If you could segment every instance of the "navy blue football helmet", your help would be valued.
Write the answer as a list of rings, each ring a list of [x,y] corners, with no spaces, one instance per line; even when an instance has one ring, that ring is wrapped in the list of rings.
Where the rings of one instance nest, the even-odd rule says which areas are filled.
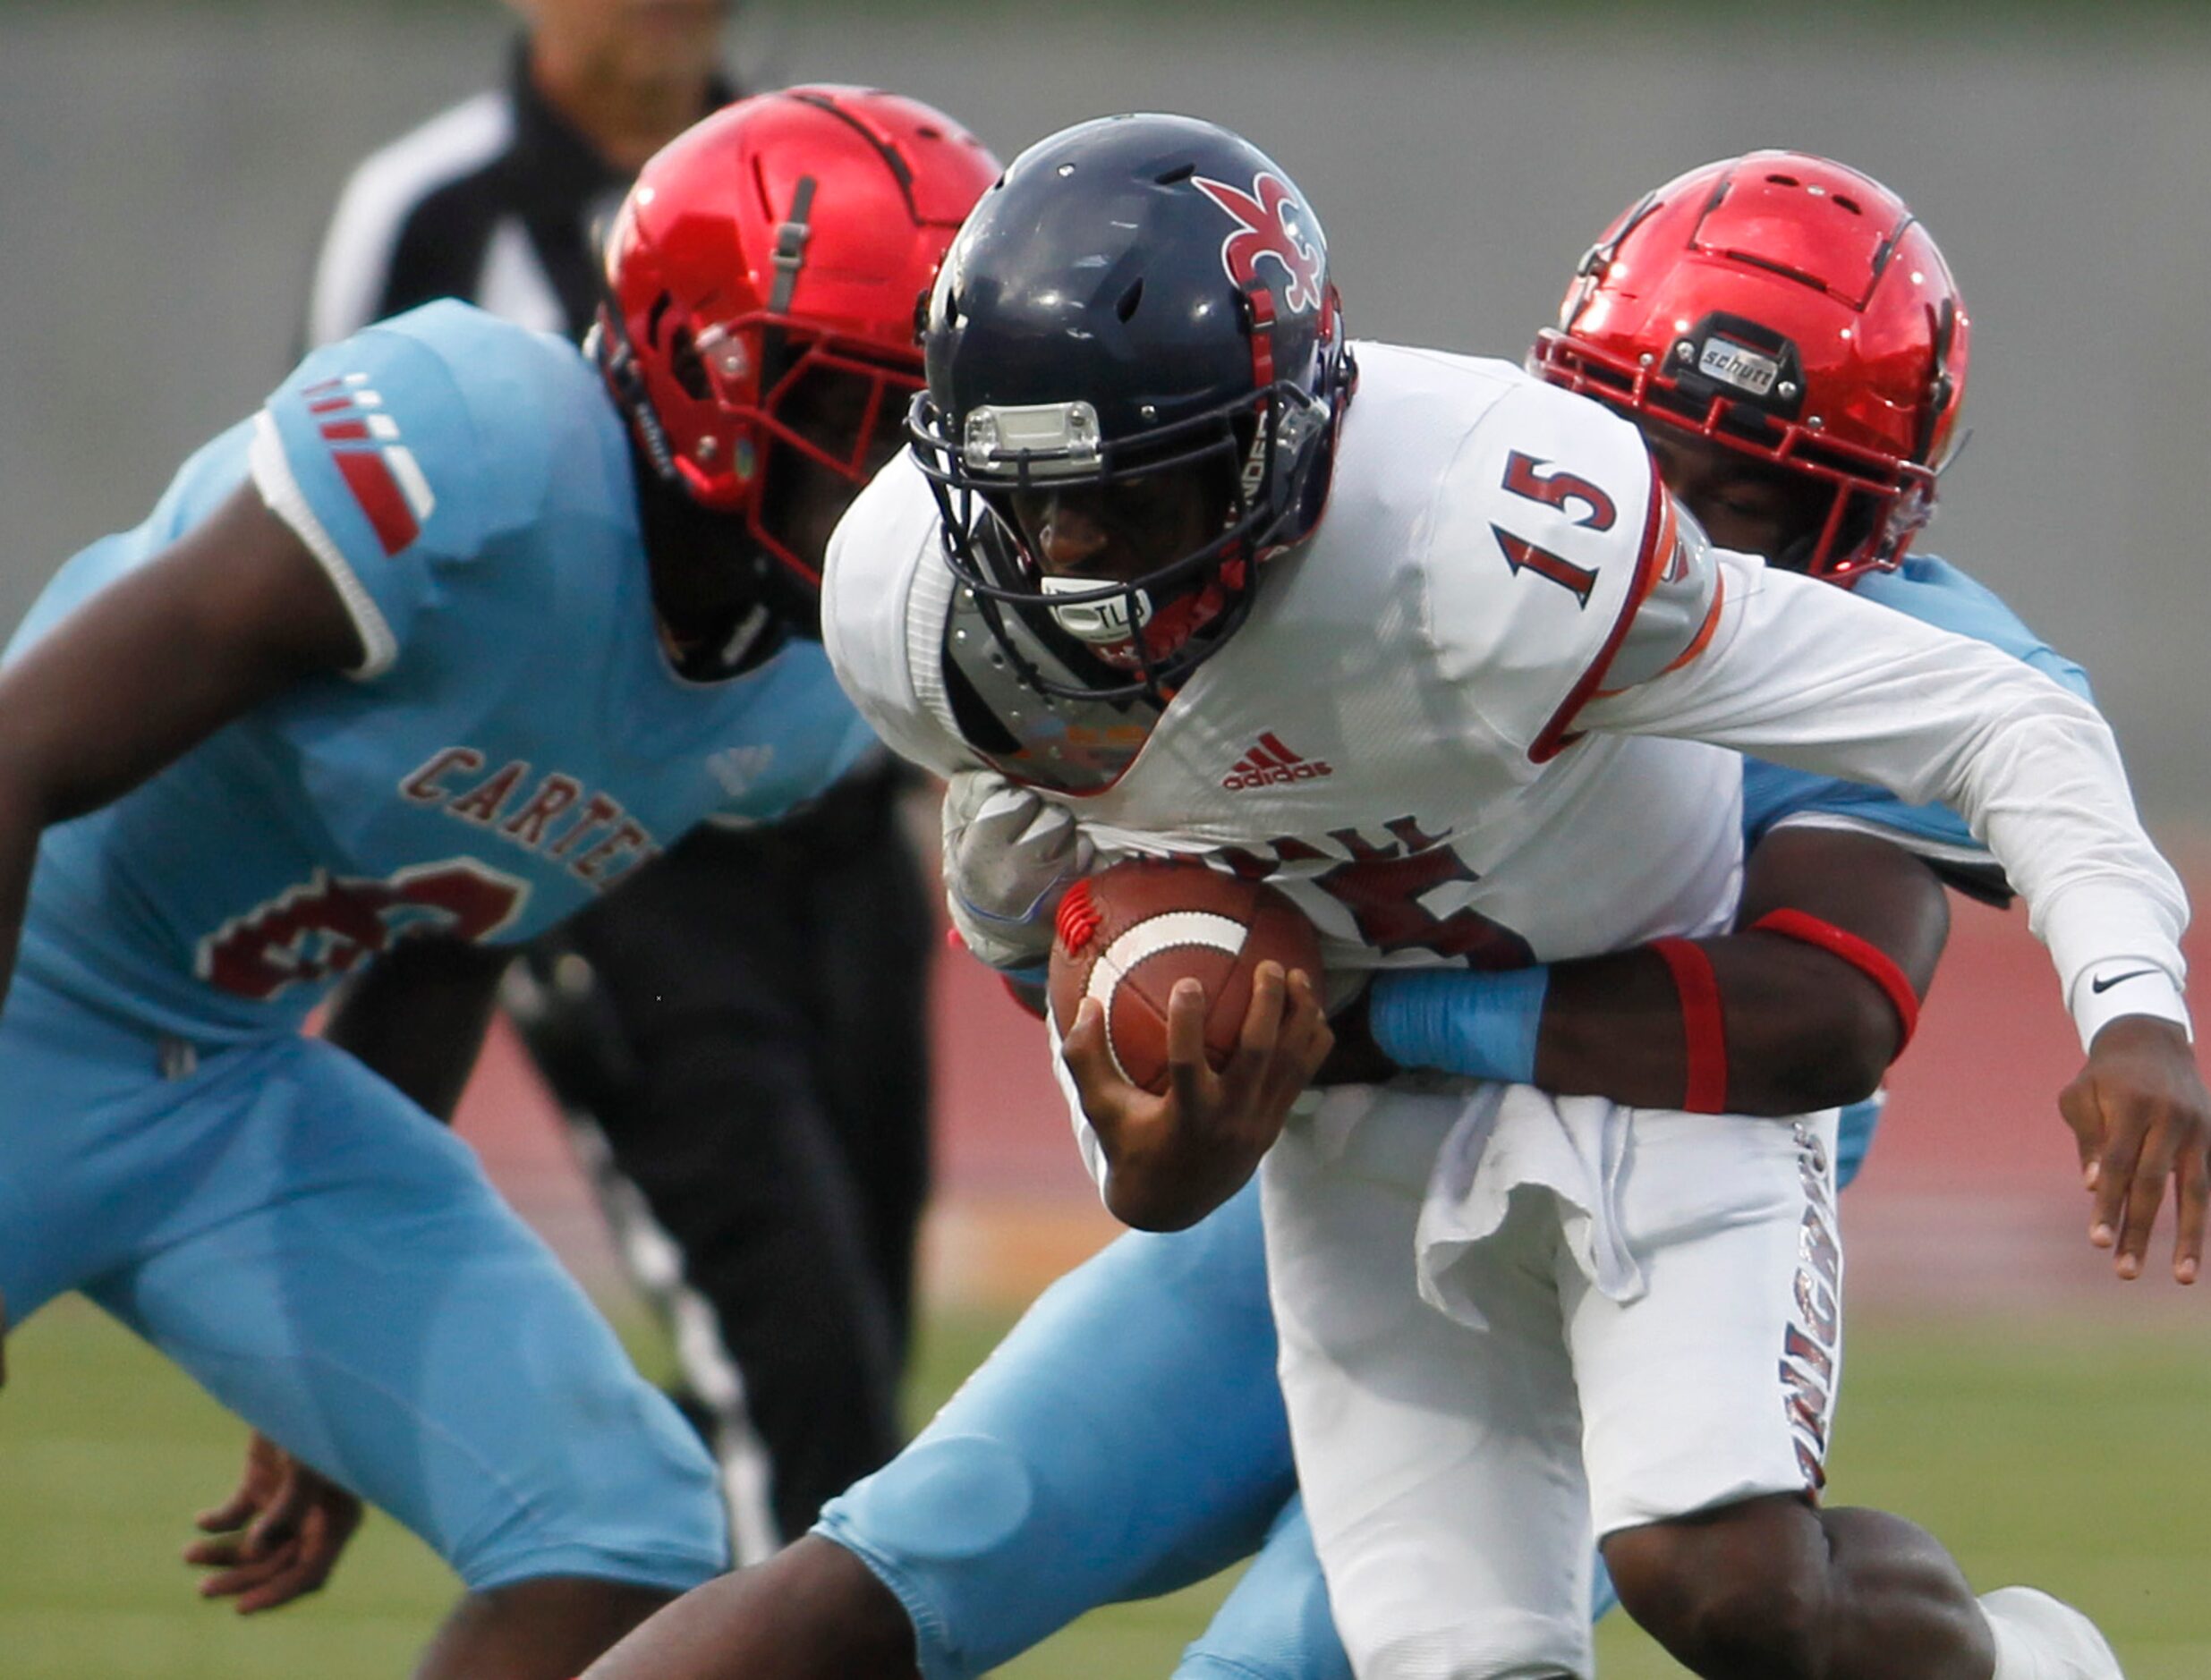
[[[1166,699],[1247,616],[1262,562],[1308,533],[1325,497],[1333,438],[1355,378],[1319,224],[1288,175],[1247,141],[1212,124],[1175,115],[1135,115],[1090,121],[1044,140],[1020,155],[964,224],[929,299],[923,336],[927,384],[913,405],[909,432],[939,500],[948,563],[1029,687],[1067,699]],[[1051,575],[1039,561],[1050,507],[1083,497],[1091,515],[1120,530],[1134,561],[1105,576]]]

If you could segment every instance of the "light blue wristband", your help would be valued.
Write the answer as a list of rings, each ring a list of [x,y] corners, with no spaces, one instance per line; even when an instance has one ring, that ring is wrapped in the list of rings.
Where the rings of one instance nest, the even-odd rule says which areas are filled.
[[[1503,971],[1392,970],[1378,974],[1370,985],[1369,1031],[1378,1048],[1402,1067],[1433,1069],[1473,1078],[1526,1083],[1534,1080],[1537,1037],[1550,975],[1546,965]]]

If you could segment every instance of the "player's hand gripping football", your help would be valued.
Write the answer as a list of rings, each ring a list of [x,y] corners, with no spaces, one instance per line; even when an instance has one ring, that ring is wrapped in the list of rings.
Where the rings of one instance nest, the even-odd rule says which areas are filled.
[[[1226,1201],[1245,1184],[1281,1131],[1292,1102],[1307,1088],[1333,1043],[1314,977],[1270,961],[1258,965],[1237,1048],[1219,1073],[1209,1063],[1204,1044],[1206,995],[1203,983],[1186,976],[1169,992],[1167,1030],[1169,1079],[1165,1095],[1153,1095],[1119,1074],[1107,1044],[1104,1010],[1093,998],[1081,1003],[1061,1053],[1110,1166],[1105,1197],[1116,1218],[1139,1229],[1185,1229]]]
[[[2177,1282],[2192,1285],[2200,1273],[2211,1196],[2211,1102],[2185,1034],[2171,1022],[2133,1014],[2112,1020],[2096,1033],[2087,1065],[2059,1098],[2061,1112],[2075,1135],[2085,1184],[2092,1199],[2090,1241],[2097,1247],[2115,1250],[2114,1268],[2124,1280],[2140,1276],[2167,1181],[2173,1184],[2177,1219],[2173,1268]]]
[[[186,1563],[218,1572],[202,1578],[198,1589],[202,1598],[234,1598],[237,1614],[248,1615],[278,1607],[321,1589],[361,1519],[361,1503],[354,1495],[305,1465],[258,1432],[251,1436],[242,1481],[227,1502],[199,1514],[195,1523],[211,1537],[193,1541],[183,1552]]]
[[[1012,972],[1042,967],[1051,947],[1054,911],[1068,886],[1092,869],[1093,852],[1067,808],[989,770],[962,770],[949,777],[942,810],[943,867],[949,917],[967,949],[993,968]]]

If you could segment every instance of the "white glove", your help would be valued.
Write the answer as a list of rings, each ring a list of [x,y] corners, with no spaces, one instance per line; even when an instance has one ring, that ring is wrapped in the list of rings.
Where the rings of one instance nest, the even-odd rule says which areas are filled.
[[[950,776],[942,808],[942,861],[950,920],[972,954],[1001,972],[1038,968],[1048,959],[1059,902],[1070,883],[1091,871],[1095,852],[1067,807],[989,770],[962,770]]]

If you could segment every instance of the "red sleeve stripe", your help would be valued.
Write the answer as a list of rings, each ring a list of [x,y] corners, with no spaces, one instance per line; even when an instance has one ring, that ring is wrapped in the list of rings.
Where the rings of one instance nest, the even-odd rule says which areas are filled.
[[[1531,762],[1547,762],[1577,738],[1570,731],[1571,721],[1597,689],[1604,673],[1656,581],[1677,538],[1673,505],[1654,466],[1651,474],[1650,504],[1646,511],[1644,540],[1628,593],[1604,644],[1528,750]]]
[[[1898,1054],[1909,1044],[1915,1032],[1919,1013],[1919,998],[1901,968],[1884,952],[1872,943],[1803,911],[1783,908],[1768,913],[1752,924],[1753,930],[1771,932],[1820,947],[1853,966],[1880,987],[1898,1017],[1901,1031]]]
[[[1682,1012],[1686,1055],[1686,1087],[1681,1107],[1688,1112],[1713,1114],[1726,1112],[1728,1065],[1721,996],[1710,959],[1701,946],[1685,938],[1672,938],[1654,941],[1652,947],[1668,964]]]
[[[333,451],[336,464],[371,525],[386,557],[395,556],[414,540],[420,530],[416,516],[380,451],[342,449]]]
[[[1714,594],[1705,616],[1697,632],[1685,649],[1657,675],[1663,676],[1682,668],[1693,660],[1711,641],[1719,625],[1724,602],[1725,573],[1714,573]],[[1597,691],[1598,698],[1608,698],[1625,691],[1602,688]]]
[[[1660,675],[1663,675],[1681,668],[1694,660],[1713,640],[1721,620],[1725,593],[1725,573],[1714,568],[1713,596],[1705,619],[1688,645]]]

